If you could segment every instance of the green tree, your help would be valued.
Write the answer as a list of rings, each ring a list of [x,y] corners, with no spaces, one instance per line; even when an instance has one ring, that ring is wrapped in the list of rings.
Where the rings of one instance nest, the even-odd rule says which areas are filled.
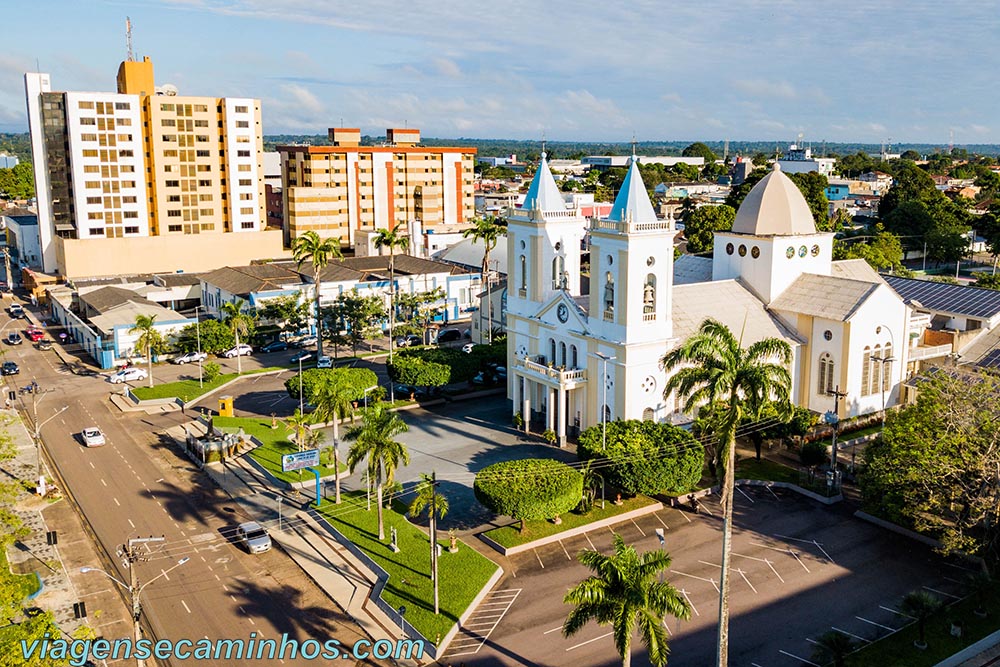
[[[368,473],[376,485],[376,493],[378,513],[378,539],[384,540],[383,503],[382,496],[383,484],[391,483],[394,479],[395,472],[400,464],[409,465],[409,453],[405,445],[395,440],[395,436],[408,430],[408,426],[396,413],[389,410],[381,403],[377,403],[363,411],[362,425],[351,428],[346,435],[346,439],[354,442],[348,453],[347,463],[352,474],[362,461],[366,461]]]
[[[484,290],[489,291],[490,283],[488,279],[490,272],[489,268],[491,251],[495,248],[500,238],[506,234],[506,226],[499,218],[492,216],[487,216],[483,218],[476,218],[472,220],[473,227],[464,231],[462,236],[473,239],[473,244],[480,242],[484,245],[484,254],[481,269],[481,284]],[[487,320],[488,342],[492,342],[492,301],[487,297]]]
[[[379,297],[373,295],[361,296],[355,288],[349,292],[345,292],[338,296],[332,306],[323,310],[323,317],[332,324],[332,328],[335,332],[346,331],[345,337],[351,344],[353,353],[357,355],[357,347],[364,341],[381,334],[381,323],[385,317],[383,302]]]
[[[837,631],[830,631],[817,638],[812,654],[813,660],[823,665],[830,665],[834,667],[846,667],[846,657],[856,649],[854,642],[846,635]]]
[[[920,153],[912,149],[908,149],[901,154],[900,159],[904,160],[913,161],[917,161],[921,159]]]
[[[238,298],[233,302],[223,303],[220,309],[224,317],[223,321],[233,335],[234,345],[237,347],[252,336],[255,330],[255,321],[253,317],[243,312],[242,309],[245,302]],[[237,372],[240,375],[242,371],[241,364],[242,355],[236,354]]]
[[[909,593],[904,597],[900,606],[900,611],[904,614],[913,618],[918,628],[918,643],[914,644],[919,648],[926,648],[927,645],[925,635],[926,623],[939,613],[943,605],[937,597],[924,590],[916,590]]]
[[[695,142],[684,148],[682,152],[682,156],[687,157],[704,157],[706,164],[715,162],[718,158],[716,154],[703,142]]]
[[[973,277],[976,279],[975,286],[989,289],[1000,290],[1000,274],[979,272],[977,273],[973,273]]]
[[[368,368],[348,368],[320,369],[305,369],[301,375],[296,374],[285,380],[284,385],[290,397],[294,400],[299,400],[300,386],[305,397],[310,403],[315,404],[317,396],[324,385],[332,383],[343,385],[349,390],[351,401],[361,400],[364,395],[364,391],[378,384],[378,378],[374,371]]]
[[[322,238],[314,231],[309,230],[293,242],[293,258],[297,263],[299,270],[307,262],[311,265],[313,273],[313,287],[315,295],[315,312],[317,344],[317,356],[323,356],[323,350],[322,320],[320,303],[321,297],[321,274],[332,258],[343,258],[341,250],[339,237],[331,238]]]
[[[345,374],[339,373],[318,384],[310,395],[310,402],[316,406],[313,415],[319,420],[333,423],[333,443],[335,478],[335,504],[341,504],[339,449],[339,423],[352,411],[352,403],[358,399],[358,387],[352,385]],[[339,370],[370,370],[368,369],[335,369]]]
[[[762,167],[758,167],[753,170],[740,185],[732,187],[724,203],[735,211],[738,211],[744,199],[753,187],[768,174],[768,170]]]
[[[287,329],[298,331],[306,324],[310,315],[310,306],[307,302],[303,302],[301,292],[293,295],[282,296],[267,300],[257,311],[260,321],[270,323],[283,332]]]
[[[849,238],[844,240],[835,239],[833,256],[835,260],[852,259],[863,259],[877,271],[902,267],[903,249],[900,240],[896,235],[886,231],[879,225],[874,239],[868,239],[861,241],[853,241]]]
[[[391,230],[379,229],[373,240],[374,246],[379,249],[388,248],[390,257],[389,262],[390,279],[389,294],[390,298],[389,311],[389,361],[392,362],[395,343],[394,338],[394,322],[396,318],[395,303],[396,286],[395,281],[395,254],[397,250],[406,251],[410,240],[401,227],[397,226]]]
[[[848,155],[840,157],[836,165],[836,169],[839,174],[846,177],[855,177],[875,169],[877,163],[866,152],[860,151],[853,155]]]
[[[721,574],[717,665],[728,665],[729,571],[732,529],[736,429],[745,414],[757,415],[768,401],[773,402],[783,410],[790,410],[791,376],[789,370],[792,359],[791,347],[786,341],[776,338],[766,338],[753,343],[745,349],[728,328],[710,317],[702,322],[697,332],[663,357],[661,363],[670,376],[663,393],[665,400],[675,394],[684,399],[684,410],[692,414],[699,405],[713,405],[718,401],[724,402],[724,409],[716,411],[714,429],[719,441],[716,464],[723,470],[721,501],[723,509],[723,546]]]
[[[403,326],[412,327],[409,333],[420,332],[422,344],[428,340],[427,331],[434,320],[446,310],[446,294],[443,288],[439,287],[429,291],[397,294],[396,305],[397,313],[402,317],[404,322],[411,323]]]
[[[445,517],[449,509],[447,498],[437,491],[437,484],[434,474],[421,473],[421,477],[415,489],[416,494],[409,507],[408,512],[409,517],[417,517],[427,511],[429,516],[429,524],[432,572],[431,576],[433,583],[434,593],[433,598],[435,615],[439,613],[439,587],[437,548],[438,543],[437,534],[437,519]]]
[[[233,347],[234,343],[233,333],[228,326],[218,320],[206,319],[199,323],[188,325],[181,329],[176,340],[176,348],[184,353],[199,349],[198,343],[200,339],[200,350],[210,354],[217,354]]]
[[[526,532],[526,521],[554,518],[575,508],[582,498],[583,478],[580,472],[560,462],[550,459],[519,459],[492,464],[476,473],[473,490],[478,501],[497,514],[509,516],[521,522],[521,532]]]
[[[424,360],[418,357],[398,355],[395,360],[387,365],[388,373],[391,381],[403,384],[421,387],[440,387],[449,383],[451,370],[447,365]]]
[[[728,205],[698,207],[690,213],[685,223],[684,235],[687,242],[688,251],[695,254],[712,252],[715,232],[731,230],[735,219],[736,211]]]
[[[303,451],[308,448],[306,432],[310,430],[310,426],[315,422],[314,418],[312,414],[301,412],[297,407],[293,414],[287,417],[283,420],[287,430],[294,433],[297,451]]]
[[[144,315],[140,314],[135,317],[134,326],[129,329],[129,334],[138,334],[135,346],[147,359],[148,369],[148,386],[153,387],[153,378],[152,367],[153,355],[163,349],[164,343],[161,333],[157,330],[155,325],[156,315]]]
[[[577,559],[594,573],[567,592],[563,603],[575,605],[563,625],[563,635],[570,638],[593,620],[602,626],[611,625],[616,648],[624,667],[631,665],[631,646],[633,634],[637,631],[646,647],[652,664],[657,667],[666,665],[669,652],[668,638],[664,626],[667,614],[682,621],[691,618],[691,607],[683,595],[671,584],[662,580],[662,573],[670,568],[671,558],[663,549],[638,553],[634,547],[626,545],[621,536],[615,533],[613,541],[614,553],[607,555],[595,550],[582,550]]]
[[[35,196],[32,166],[30,162],[21,162],[12,168],[0,168],[0,193],[4,194],[10,199],[29,199]]]
[[[894,174],[894,183],[880,200],[878,213],[881,220],[886,220],[893,211],[904,202],[911,201],[918,201],[926,204],[943,195],[936,189],[935,184],[927,172],[910,163],[904,163]]]
[[[829,231],[830,227],[829,220],[829,202],[826,196],[826,189],[829,184],[827,177],[814,172],[806,173],[792,173],[788,176],[797,186],[804,197],[812,213],[817,230],[822,231]]]

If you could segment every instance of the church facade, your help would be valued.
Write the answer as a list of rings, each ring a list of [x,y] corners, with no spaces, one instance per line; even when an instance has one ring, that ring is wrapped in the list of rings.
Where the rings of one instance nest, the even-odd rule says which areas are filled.
[[[590,221],[566,206],[543,155],[522,207],[508,212],[508,279],[507,283],[508,397],[529,428],[553,430],[560,442],[605,418],[685,422],[677,396],[663,396],[667,375],[660,365],[662,356],[692,334],[707,316],[725,323],[746,346],[765,337],[781,337],[793,347],[793,402],[823,414],[836,408],[841,418],[877,411],[896,402],[905,369],[911,310],[877,273],[861,260],[832,261],[833,234],[817,232],[807,204],[794,183],[776,168],[747,195],[731,231],[716,234],[713,258],[674,255],[675,222],[657,219],[634,158],[608,217]],[[580,260],[585,245],[589,248],[589,272]]]

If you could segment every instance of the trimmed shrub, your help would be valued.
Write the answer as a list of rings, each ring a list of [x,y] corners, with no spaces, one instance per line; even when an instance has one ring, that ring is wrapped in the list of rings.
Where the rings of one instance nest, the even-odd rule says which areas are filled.
[[[203,364],[202,372],[204,381],[208,382],[212,382],[221,374],[221,367],[218,363],[208,362]]]
[[[472,379],[479,371],[485,369],[490,364],[504,365],[506,361],[506,345],[505,340],[488,345],[475,345],[471,353],[466,353],[457,348],[407,348],[397,352],[397,358],[417,358],[427,362],[442,364],[450,368],[450,375],[449,382],[464,382]]]
[[[351,400],[361,400],[365,389],[377,385],[378,381],[377,375],[372,370],[365,368],[338,368],[336,369],[311,369],[303,371],[301,381],[302,390],[307,400],[313,395],[320,384],[334,380],[342,382],[353,390]],[[285,381],[284,385],[290,397],[295,400],[299,399],[300,378],[298,373]]]
[[[814,441],[803,445],[800,451],[800,459],[804,465],[811,466],[816,466],[820,465],[825,461],[827,456],[826,447],[822,442]]]
[[[449,383],[451,375],[451,368],[444,364],[424,360],[420,357],[399,355],[392,363],[387,364],[388,373],[391,380],[403,384],[417,386],[442,386]]]
[[[526,520],[549,519],[573,510],[581,501],[583,489],[583,477],[581,473],[563,463],[549,459],[521,459],[497,463],[487,467],[477,473],[474,484],[474,492],[478,501],[497,514],[509,516],[522,522],[522,531]]]
[[[704,447],[689,432],[676,426],[648,421],[626,420],[607,422],[606,449],[602,445],[602,425],[598,424],[584,430],[579,437],[578,456],[583,460],[611,461],[606,474],[607,483],[629,494],[683,493],[692,489],[700,480],[705,463]]]

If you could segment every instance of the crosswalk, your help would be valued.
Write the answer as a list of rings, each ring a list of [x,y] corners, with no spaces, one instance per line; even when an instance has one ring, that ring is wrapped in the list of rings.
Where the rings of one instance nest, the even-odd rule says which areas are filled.
[[[449,646],[447,652],[448,657],[476,654],[480,650],[496,627],[512,606],[523,589],[518,588],[492,591],[461,626],[459,631]]]

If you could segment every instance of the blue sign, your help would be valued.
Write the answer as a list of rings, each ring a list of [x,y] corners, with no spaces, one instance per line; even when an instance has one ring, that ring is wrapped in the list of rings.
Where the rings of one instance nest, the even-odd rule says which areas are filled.
[[[287,472],[311,467],[315,467],[319,465],[319,450],[313,449],[295,453],[282,455],[281,463],[283,472]]]

